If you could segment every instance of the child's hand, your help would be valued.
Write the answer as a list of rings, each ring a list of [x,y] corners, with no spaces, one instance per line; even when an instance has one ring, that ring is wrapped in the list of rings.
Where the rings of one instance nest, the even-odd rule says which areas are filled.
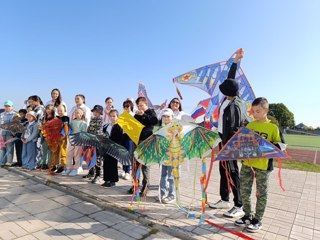
[[[234,61],[234,63],[237,63],[242,57],[243,59],[244,53],[244,52],[242,48],[240,48],[239,50],[238,48]]]

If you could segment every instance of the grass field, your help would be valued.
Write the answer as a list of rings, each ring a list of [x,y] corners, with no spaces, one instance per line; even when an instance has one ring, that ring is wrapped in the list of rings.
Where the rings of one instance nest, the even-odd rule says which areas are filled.
[[[320,164],[314,164],[301,162],[289,160],[283,160],[285,159],[281,160],[282,168],[285,169],[297,170],[311,172],[315,172],[319,173],[320,171]],[[278,163],[275,159],[274,162],[274,167],[278,167]]]
[[[298,135],[288,134],[284,134],[284,139],[285,137],[286,144],[288,144],[288,148],[300,149],[311,150],[320,150],[320,136],[316,136]]]

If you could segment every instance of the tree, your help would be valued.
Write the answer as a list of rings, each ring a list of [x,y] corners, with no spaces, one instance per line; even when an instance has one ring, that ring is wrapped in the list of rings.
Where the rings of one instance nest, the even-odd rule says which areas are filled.
[[[269,118],[270,122],[278,126],[279,128],[279,122],[278,121],[274,116],[268,115],[268,120]]]
[[[295,126],[294,115],[291,111],[289,111],[287,107],[282,103],[276,103],[274,104],[270,104],[269,107],[269,115],[275,117],[277,121],[278,119],[279,125],[280,127],[284,129],[290,127],[288,128],[292,128]]]

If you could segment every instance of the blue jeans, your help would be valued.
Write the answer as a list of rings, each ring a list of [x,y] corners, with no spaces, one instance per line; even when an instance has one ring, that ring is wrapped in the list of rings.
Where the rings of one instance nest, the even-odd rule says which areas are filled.
[[[162,165],[161,173],[160,186],[160,192],[161,198],[166,196],[169,197],[175,197],[175,193],[174,178],[172,171],[172,166],[168,166]]]
[[[1,148],[0,155],[0,166],[4,165],[6,163],[12,164],[13,160],[14,148],[14,142],[11,142],[6,144],[5,148]],[[11,138],[13,138],[9,135],[2,135],[2,137],[4,141],[5,142]]]
[[[36,163],[36,142],[33,142],[31,141],[23,145],[22,158],[22,167],[32,170],[35,169]]]

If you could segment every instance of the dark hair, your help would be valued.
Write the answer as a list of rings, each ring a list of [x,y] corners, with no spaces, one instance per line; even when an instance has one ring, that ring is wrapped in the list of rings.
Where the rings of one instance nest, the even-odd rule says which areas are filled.
[[[46,105],[45,109],[48,110],[48,109],[52,111],[51,112],[52,117],[55,117],[55,109],[53,104],[49,104],[47,105]],[[44,119],[45,122],[47,120],[48,116],[47,112],[45,110],[44,116],[43,120]]]
[[[129,106],[131,111],[133,111],[134,106],[132,101],[131,100],[127,100],[123,102],[123,108],[125,108],[125,106]]]
[[[252,106],[256,106],[260,105],[261,107],[261,108],[265,109],[269,109],[269,104],[266,98],[262,97],[257,97],[259,98],[254,99],[253,103],[252,101]]]
[[[138,106],[139,102],[143,102],[147,104],[148,106],[148,102],[146,98],[142,96],[140,98],[139,96],[136,100],[136,103]]]
[[[52,97],[52,93],[55,91],[57,91],[59,95],[58,96],[58,97],[55,102],[54,104],[54,108],[55,107],[59,106],[62,102],[62,98],[60,90],[56,88],[55,88],[51,91],[51,95]]]
[[[109,111],[109,115],[114,112],[116,112],[116,113],[119,118],[119,113],[117,109],[112,109]]]
[[[85,103],[85,96],[82,94],[78,94],[74,97],[81,97],[83,100],[84,105]]]
[[[36,95],[33,95],[29,97],[28,100],[32,100],[36,102],[40,103],[40,105],[43,105],[43,103],[40,97]]]
[[[171,107],[171,103],[175,100],[177,100],[179,103],[179,111],[183,111],[182,107],[181,102],[179,99],[179,98],[176,97],[174,98],[169,102],[168,107],[168,108],[173,109]]]
[[[105,103],[106,102],[111,99],[112,101],[114,100],[110,97],[108,97],[105,99]]]
[[[27,112],[27,110],[25,109],[21,109],[17,112],[20,113],[22,113],[26,114]]]

